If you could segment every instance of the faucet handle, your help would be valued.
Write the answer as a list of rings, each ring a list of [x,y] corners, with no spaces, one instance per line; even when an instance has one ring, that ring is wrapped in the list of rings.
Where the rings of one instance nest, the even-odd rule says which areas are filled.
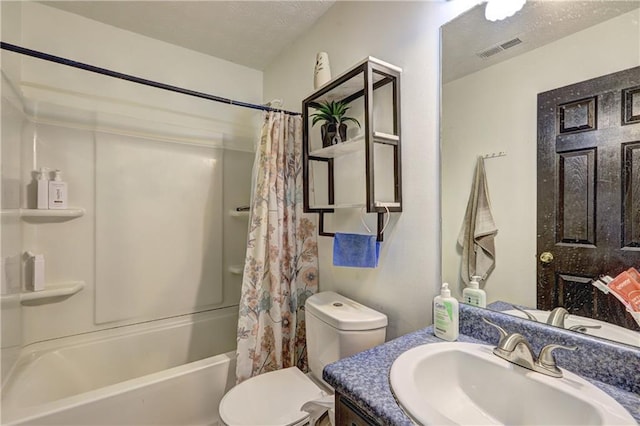
[[[538,363],[544,367],[550,369],[557,369],[556,363],[552,353],[556,349],[561,349],[573,351],[578,350],[577,346],[565,346],[557,344],[549,344],[542,348],[538,357]]]
[[[500,340],[501,340],[510,334],[505,330],[505,329],[498,325],[488,320],[487,318],[483,317],[482,316],[482,320],[486,323],[494,327],[499,331],[500,335]]]
[[[516,305],[512,305],[513,308],[518,311],[526,315],[527,319],[532,320],[530,321],[538,322],[537,318],[529,312],[526,310]]]

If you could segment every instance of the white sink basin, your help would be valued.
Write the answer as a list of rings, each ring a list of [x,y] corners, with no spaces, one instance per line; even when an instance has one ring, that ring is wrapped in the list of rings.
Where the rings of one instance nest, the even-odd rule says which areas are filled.
[[[584,334],[607,339],[634,346],[640,347],[640,333],[632,330],[602,321],[572,314],[565,318],[565,329],[578,325],[595,326],[602,326],[598,329],[589,328],[585,330]],[[550,313],[549,311],[545,311],[532,309],[525,310],[534,316],[538,322],[545,323]],[[522,318],[527,318],[524,313],[514,309],[501,312],[503,313]]]
[[[573,373],[563,370],[564,378],[553,378],[515,365],[494,355],[492,346],[458,342],[422,345],[405,352],[393,363],[390,374],[391,387],[398,401],[408,415],[420,425],[497,425],[625,425],[636,424],[635,420],[618,402],[596,387]]]

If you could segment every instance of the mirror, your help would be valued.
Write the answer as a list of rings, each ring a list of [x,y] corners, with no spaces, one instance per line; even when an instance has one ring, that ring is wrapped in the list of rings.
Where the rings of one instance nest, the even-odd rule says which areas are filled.
[[[483,284],[490,308],[513,309],[510,305],[535,309],[538,304],[537,192],[538,94],[616,72],[640,66],[640,2],[614,1],[529,1],[520,12],[502,21],[490,22],[484,17],[485,3],[479,4],[442,27],[441,32],[441,152],[442,270],[443,281],[449,282],[454,296],[461,300],[463,284],[460,278],[462,250],[457,241],[465,213],[478,156],[487,156],[484,162],[492,214],[498,229],[495,239],[495,267]],[[640,334],[634,324],[620,332],[629,334],[631,341],[616,337],[619,327],[605,323],[597,333],[587,327],[577,331],[640,346]],[[640,249],[634,248],[627,267],[640,267]],[[609,299],[608,308],[624,310],[624,306],[605,294],[597,298]],[[627,132],[637,133],[633,141],[640,141],[640,123],[627,127]],[[581,287],[589,294],[595,293],[588,278]],[[579,325],[593,325],[590,318],[578,319]],[[543,313],[530,312],[536,317]]]

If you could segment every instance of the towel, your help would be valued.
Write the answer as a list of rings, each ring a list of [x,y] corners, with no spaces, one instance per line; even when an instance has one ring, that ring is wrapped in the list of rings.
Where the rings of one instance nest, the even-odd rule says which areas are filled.
[[[341,233],[335,233],[333,247],[333,266],[369,268],[375,268],[378,264],[380,245],[375,235],[368,235]]]
[[[483,282],[495,267],[495,251],[494,238],[498,231],[492,215],[483,158],[478,157],[475,173],[463,223],[458,238],[458,243],[462,248],[461,276],[465,284],[469,284],[471,276],[477,275],[482,277]]]
[[[306,402],[300,409],[302,411],[309,412],[309,426],[315,426],[325,412],[328,412],[329,420],[332,426],[335,425],[335,399],[334,395],[327,395],[323,392],[323,396],[320,398]]]

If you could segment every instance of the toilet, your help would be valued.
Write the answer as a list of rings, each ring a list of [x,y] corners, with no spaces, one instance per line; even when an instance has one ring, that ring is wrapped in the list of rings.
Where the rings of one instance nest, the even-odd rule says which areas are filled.
[[[307,424],[309,413],[300,410],[301,406],[308,401],[333,393],[333,389],[322,379],[323,368],[328,364],[362,351],[384,343],[388,318],[383,314],[338,294],[334,292],[320,292],[308,298],[305,304],[307,351],[310,373],[306,375],[295,367],[288,368],[267,373],[246,380],[233,388],[223,397],[219,407],[220,418],[227,426],[260,425],[274,425],[295,426]]]

